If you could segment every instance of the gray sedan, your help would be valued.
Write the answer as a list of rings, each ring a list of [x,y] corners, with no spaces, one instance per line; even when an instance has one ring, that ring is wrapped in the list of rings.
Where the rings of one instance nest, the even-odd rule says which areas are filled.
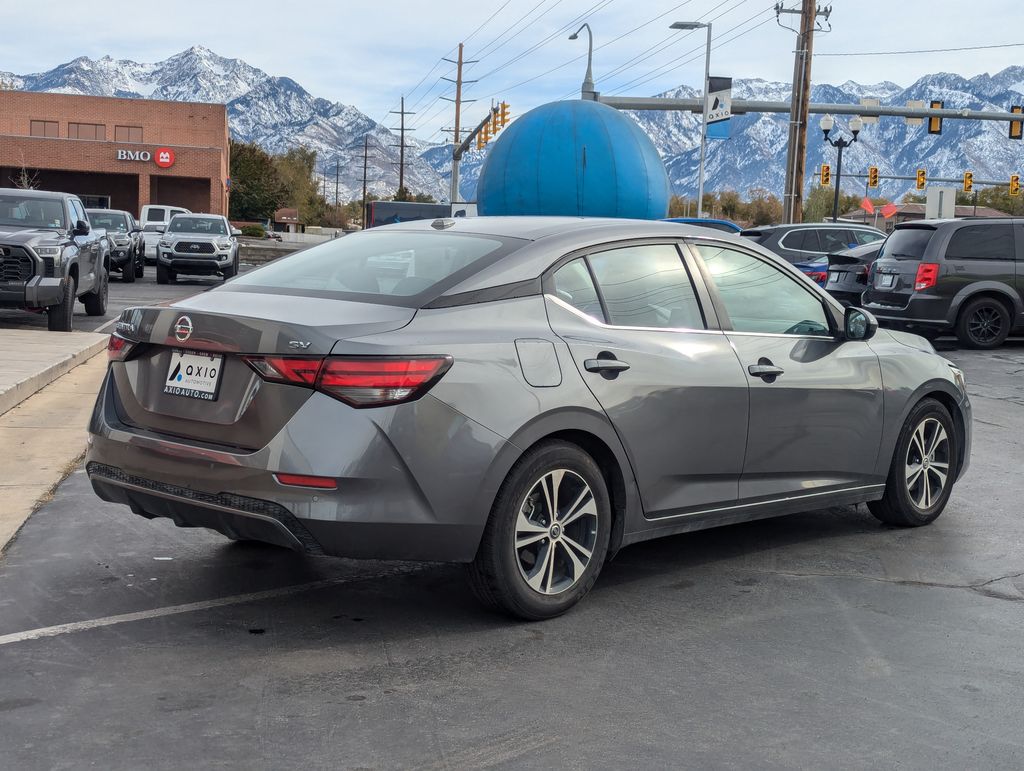
[[[252,271],[206,293],[173,304],[125,310],[110,341],[111,364],[93,416],[87,470],[97,494],[145,517],[169,517],[180,526],[213,528],[233,539],[267,541],[314,555],[467,562],[471,585],[482,601],[526,620],[552,617],[568,610],[592,588],[604,564],[625,546],[654,537],[861,501],[883,522],[906,526],[926,525],[940,515],[970,456],[971,412],[962,373],[917,336],[879,329],[868,312],[842,306],[780,258],[744,239],[702,228],[643,221],[521,217],[423,221],[378,228],[318,246]]]

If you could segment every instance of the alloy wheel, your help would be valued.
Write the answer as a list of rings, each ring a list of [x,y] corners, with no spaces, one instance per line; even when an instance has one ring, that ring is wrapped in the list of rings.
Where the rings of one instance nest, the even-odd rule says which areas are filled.
[[[929,417],[918,424],[911,437],[907,453],[905,475],[906,487],[911,500],[918,509],[926,510],[939,500],[948,481],[950,465],[949,451],[950,445],[947,432],[939,420]]]
[[[998,338],[1002,331],[1003,321],[1002,316],[996,308],[986,305],[977,309],[968,320],[967,328],[971,338],[980,344],[989,344]]]
[[[544,474],[530,489],[518,510],[514,531],[517,564],[522,577],[533,590],[543,595],[555,595],[569,590],[580,581],[593,557],[598,531],[598,511],[593,492],[581,475],[567,469],[555,469]]]

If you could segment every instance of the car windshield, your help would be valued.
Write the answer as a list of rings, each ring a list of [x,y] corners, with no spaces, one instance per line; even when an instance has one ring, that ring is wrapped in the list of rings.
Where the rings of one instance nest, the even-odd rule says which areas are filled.
[[[129,230],[126,217],[123,214],[88,211],[92,227],[125,233]]]
[[[224,220],[220,218],[175,215],[166,230],[171,233],[183,233],[219,236],[228,234]]]
[[[66,229],[63,203],[60,199],[40,198],[12,193],[2,193],[0,197],[0,225],[15,226],[21,228]]]
[[[912,227],[914,228],[897,228],[890,234],[883,244],[879,258],[891,258],[905,260],[909,259],[919,261],[923,258],[927,246],[935,232],[933,228]]]
[[[496,259],[514,240],[430,231],[396,232],[373,230],[339,238],[277,261],[235,279],[232,289],[251,287],[317,296],[338,296],[352,293],[365,296],[357,299],[388,302],[385,298],[394,298],[401,305],[401,299],[419,295],[443,284],[452,284]]]

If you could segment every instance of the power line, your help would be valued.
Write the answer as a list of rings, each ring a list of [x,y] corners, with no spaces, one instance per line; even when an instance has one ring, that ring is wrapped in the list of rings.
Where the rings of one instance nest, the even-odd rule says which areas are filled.
[[[1005,44],[999,44],[945,48],[910,50],[886,51],[860,52],[814,52],[814,56],[832,57],[845,56],[875,56],[898,55],[971,51],[1018,47],[1024,46],[1024,43],[1009,43]]]

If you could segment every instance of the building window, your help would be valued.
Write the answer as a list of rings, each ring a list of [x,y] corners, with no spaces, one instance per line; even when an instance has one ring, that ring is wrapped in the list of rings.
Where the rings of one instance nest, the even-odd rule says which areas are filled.
[[[105,140],[105,125],[101,124],[73,123],[68,123],[68,137],[74,139],[99,140]]]
[[[38,137],[59,137],[58,122],[52,121],[32,120],[30,123],[30,135]]]
[[[115,133],[114,137],[115,141],[120,142],[140,143],[143,141],[142,132],[142,127],[132,126],[115,126]]]

